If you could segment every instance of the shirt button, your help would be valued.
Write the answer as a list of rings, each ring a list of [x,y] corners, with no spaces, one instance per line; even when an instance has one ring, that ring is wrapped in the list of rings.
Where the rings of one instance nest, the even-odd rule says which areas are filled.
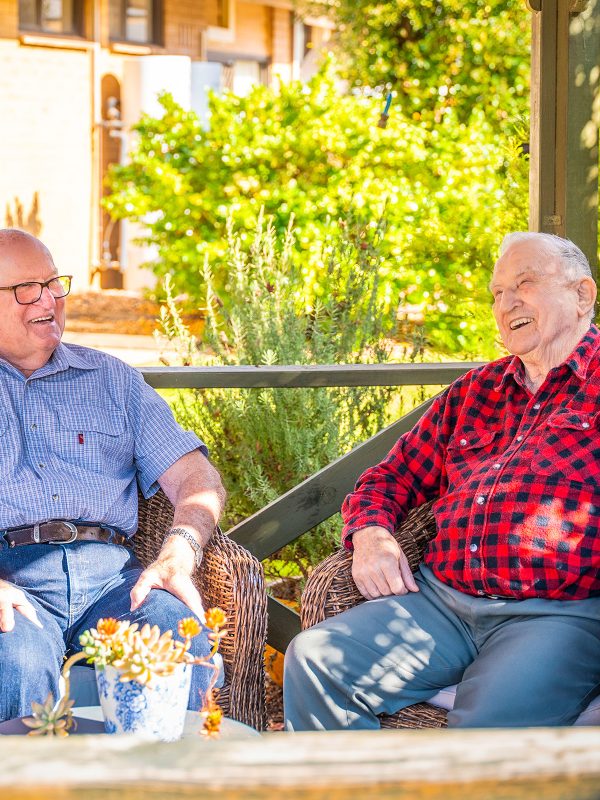
[[[479,506],[480,505],[484,504],[485,500],[485,496],[481,495],[476,498],[476,502]]]
[[[590,427],[590,424],[587,422],[583,422],[582,424],[582,428],[586,429]]]
[[[53,494],[52,497],[53,501],[58,501],[60,498],[58,494]]]
[[[471,552],[475,552],[478,550],[478,546],[476,543],[472,543],[469,547],[469,549]]]
[[[541,404],[539,402],[535,404],[534,403],[533,408],[535,410],[539,410],[541,406]]]
[[[519,435],[516,437],[516,441],[518,442],[521,442],[523,439],[523,435]]]
[[[493,465],[493,469],[497,470],[501,468],[501,464],[500,463],[496,463]]]
[[[463,446],[465,446],[467,444],[467,440],[463,438],[460,441],[460,445]]]
[[[38,465],[40,469],[44,469],[46,465],[43,463],[39,463]]]
[[[481,596],[482,596],[486,593],[482,590],[477,590],[477,594]]]
[[[36,423],[32,423],[30,427],[32,431],[37,429],[37,425]]]

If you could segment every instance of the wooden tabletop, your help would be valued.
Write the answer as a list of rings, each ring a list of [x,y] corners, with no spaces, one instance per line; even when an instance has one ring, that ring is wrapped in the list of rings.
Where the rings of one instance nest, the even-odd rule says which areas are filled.
[[[258,737],[209,741],[198,736],[170,744],[147,743],[135,737],[101,736],[77,736],[64,740],[6,736],[1,741],[0,797],[5,800],[40,800],[51,792],[52,798],[96,800],[146,800],[212,796],[230,800],[275,797],[279,800],[348,800],[399,798],[403,800],[573,800],[598,800],[600,796],[600,728],[562,728],[550,729],[449,731],[443,730],[309,733],[268,733]]]

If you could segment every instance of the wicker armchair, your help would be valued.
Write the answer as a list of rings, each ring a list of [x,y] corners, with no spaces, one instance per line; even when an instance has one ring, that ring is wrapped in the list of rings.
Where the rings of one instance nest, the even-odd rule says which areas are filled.
[[[365,601],[354,584],[351,573],[352,555],[347,551],[341,548],[317,566],[308,580],[302,596],[301,623],[303,630],[341,612]],[[412,570],[416,569],[421,560],[426,543],[434,536],[436,531],[435,522],[431,509],[432,503],[428,503],[411,512],[404,523],[395,535],[408,559]],[[447,712],[426,703],[421,703],[404,709],[391,716],[381,715],[381,724],[383,728],[420,728],[445,727]]]
[[[220,651],[223,658],[225,677],[224,685],[218,691],[217,699],[225,715],[260,730],[266,728],[266,712],[264,666],[264,653],[267,625],[267,601],[261,564],[247,550],[227,537],[217,528],[204,554],[203,561],[195,579],[206,608],[220,606],[226,612],[228,634],[221,640]],[[164,533],[172,525],[173,507],[160,489],[149,501],[139,495],[139,528],[134,538],[136,555],[145,566],[154,559],[160,549]]]

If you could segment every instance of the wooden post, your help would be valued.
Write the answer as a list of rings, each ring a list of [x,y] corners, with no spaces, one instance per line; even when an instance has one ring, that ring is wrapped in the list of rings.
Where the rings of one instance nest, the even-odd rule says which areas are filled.
[[[595,275],[598,267],[598,132],[600,116],[600,0],[529,0],[528,4],[532,12],[532,31],[530,213],[529,230],[546,232],[568,237],[577,243],[587,256]]]

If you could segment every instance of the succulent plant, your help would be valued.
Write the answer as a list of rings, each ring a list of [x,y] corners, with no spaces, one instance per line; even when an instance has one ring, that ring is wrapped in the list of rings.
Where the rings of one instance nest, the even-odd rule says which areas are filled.
[[[33,715],[23,721],[30,729],[30,735],[46,735],[67,736],[75,723],[71,711],[74,701],[69,699],[69,682],[70,668],[75,662],[83,659],[101,669],[110,664],[121,671],[120,682],[134,681],[152,687],[155,677],[172,674],[180,663],[203,665],[214,672],[202,711],[205,734],[213,737],[218,735],[222,713],[214,700],[212,690],[219,670],[211,661],[226,631],[222,629],[227,620],[224,612],[218,608],[211,608],[206,615],[206,625],[209,629],[208,637],[212,644],[210,653],[204,657],[194,657],[189,652],[191,639],[202,631],[202,627],[194,617],[183,618],[178,624],[178,633],[182,640],[175,640],[170,630],[161,634],[158,626],[146,624],[140,629],[137,623],[109,618],[100,619],[95,627],[84,632],[80,637],[81,651],[71,656],[65,663],[62,670],[65,683],[64,696],[56,703],[51,693],[43,704],[32,703]]]
[[[65,737],[69,735],[69,731],[76,724],[72,716],[72,707],[75,702],[66,695],[56,703],[53,696],[50,692],[43,704],[32,702],[32,716],[23,720],[24,724],[31,729],[27,735],[54,736]]]

